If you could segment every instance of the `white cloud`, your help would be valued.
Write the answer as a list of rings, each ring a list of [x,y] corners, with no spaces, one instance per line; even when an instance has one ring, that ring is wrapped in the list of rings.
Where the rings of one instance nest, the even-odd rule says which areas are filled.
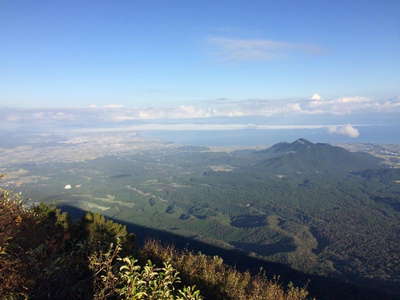
[[[138,119],[134,116],[124,115],[112,115],[111,118],[112,121],[117,122],[121,122],[131,120],[133,120]]]
[[[353,138],[357,138],[360,134],[358,129],[349,124],[345,124],[347,125],[336,126],[332,126],[328,127],[328,131],[331,133],[343,135]]]
[[[24,120],[28,120],[32,119],[34,120],[47,122],[52,120],[61,121],[74,120],[76,116],[75,114],[68,111],[54,111],[49,110],[45,111],[41,111],[33,112],[30,116],[25,114],[24,116]]]
[[[292,104],[288,104],[287,106],[289,110],[289,111],[296,112],[302,112],[303,108],[302,110],[300,103],[290,103]]]
[[[337,99],[337,102],[340,103],[357,103],[368,102],[372,100],[365,97],[356,96],[354,97],[344,97]]]
[[[362,112],[399,112],[400,104],[400,99],[396,97],[388,100],[386,99],[376,99],[360,96],[348,96],[321,100],[317,100],[314,96],[307,102],[303,103],[303,113],[319,113],[339,115],[343,115]]]
[[[62,112],[57,112],[55,113],[54,113],[50,116],[55,120],[70,120],[74,119],[74,116],[68,113]]]
[[[108,105],[104,105],[103,108],[110,109],[123,108],[124,106],[120,104],[106,104]]]
[[[94,108],[44,109],[0,109],[0,122],[4,124],[29,124],[29,121],[33,124],[48,124],[52,123],[57,124],[78,122],[80,124],[99,124],[103,122],[124,122],[138,120],[182,120],[208,118],[228,118],[257,116],[262,117],[278,117],[282,116],[289,117],[303,117],[312,118],[319,115],[344,116],[350,117],[355,113],[360,114],[381,113],[400,114],[400,98],[396,97],[388,99],[376,99],[359,96],[350,96],[334,98],[323,98],[318,94],[314,94],[311,98],[305,98],[278,100],[258,99],[242,100],[220,99],[192,104],[179,105],[166,107],[144,107],[140,108],[124,107],[120,105],[108,105],[108,110],[101,105]],[[350,119],[344,122],[352,122]]]
[[[32,115],[34,119],[40,120],[44,120],[46,117],[46,116],[45,112],[35,112],[37,113],[33,113]]]
[[[312,97],[311,98],[312,100],[319,101],[321,100],[321,96],[317,93],[314,93]]]
[[[314,45],[293,43],[261,39],[239,39],[220,37],[214,37],[207,39],[208,43],[216,47],[219,56],[227,60],[234,61],[257,61],[270,60],[278,57],[287,56],[289,53],[294,51],[313,54],[321,52],[320,48]]]

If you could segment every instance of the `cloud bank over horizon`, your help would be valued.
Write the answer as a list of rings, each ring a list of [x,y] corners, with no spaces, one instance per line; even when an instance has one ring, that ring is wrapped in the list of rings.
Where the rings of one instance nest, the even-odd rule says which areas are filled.
[[[189,105],[134,107],[127,107],[117,103],[102,105],[95,104],[80,108],[0,108],[0,125],[3,130],[51,130],[55,132],[88,133],[104,132],[177,131],[221,131],[250,130],[285,131],[305,132],[323,134],[330,139],[356,139],[368,131],[366,127],[376,126],[381,127],[389,124],[395,128],[400,127],[400,97],[376,99],[360,96],[349,96],[333,98],[325,98],[316,92],[308,98],[278,100],[259,99],[237,100],[222,98]]]
[[[129,121],[164,120],[181,120],[219,118],[258,117],[269,118],[283,116],[300,116],[311,120],[318,116],[326,115],[350,118],[355,114],[365,114],[400,113],[400,97],[395,97],[384,99],[376,99],[360,96],[351,96],[326,99],[316,93],[308,98],[281,100],[255,99],[243,100],[221,99],[209,101],[204,101],[198,104],[168,106],[128,107],[118,104],[111,104],[99,106],[94,104],[84,108],[50,108],[46,109],[34,108],[0,108],[0,122],[16,123],[23,122],[75,122],[83,120],[94,122],[102,122],[121,123]]]

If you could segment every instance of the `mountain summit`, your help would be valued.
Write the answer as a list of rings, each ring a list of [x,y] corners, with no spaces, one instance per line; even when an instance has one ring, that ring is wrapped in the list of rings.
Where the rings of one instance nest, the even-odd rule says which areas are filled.
[[[300,145],[298,144],[305,145],[313,145],[313,143],[303,138],[300,138],[298,139],[291,144],[294,145]]]
[[[300,138],[295,141],[291,143],[283,142],[274,145],[270,148],[263,151],[269,153],[280,153],[297,151],[302,150],[309,148],[314,145],[313,143],[303,138]]]

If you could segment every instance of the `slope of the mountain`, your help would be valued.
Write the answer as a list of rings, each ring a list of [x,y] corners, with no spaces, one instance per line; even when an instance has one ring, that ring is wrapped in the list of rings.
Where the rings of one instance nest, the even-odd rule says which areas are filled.
[[[280,143],[276,144],[270,148],[258,152],[260,159],[254,167],[269,172],[288,174],[311,173],[344,173],[352,171],[358,171],[368,169],[375,169],[381,167],[381,160],[369,154],[358,152],[350,152],[342,148],[323,143],[313,143],[304,139],[299,139],[291,143]]]

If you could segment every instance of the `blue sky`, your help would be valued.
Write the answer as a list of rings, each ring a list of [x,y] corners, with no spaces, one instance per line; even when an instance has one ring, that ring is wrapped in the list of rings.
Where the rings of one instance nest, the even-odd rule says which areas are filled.
[[[205,105],[215,99],[225,98],[233,100],[276,99],[283,102],[293,98],[304,99],[317,93],[324,99],[338,99],[342,97],[364,97],[387,100],[400,95],[400,1],[121,1],[36,1],[2,0],[0,6],[0,107],[85,107],[92,104],[99,105],[118,104],[130,107],[185,105]]]

